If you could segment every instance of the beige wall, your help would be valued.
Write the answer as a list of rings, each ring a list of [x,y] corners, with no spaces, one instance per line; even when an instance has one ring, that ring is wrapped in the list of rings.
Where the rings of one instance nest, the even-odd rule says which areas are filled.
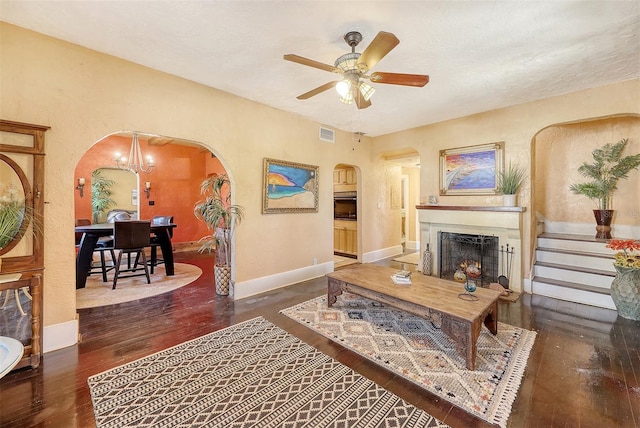
[[[505,141],[505,161],[528,166],[529,178],[519,193],[519,205],[527,208],[524,214],[523,259],[523,271],[526,277],[530,269],[532,238],[533,233],[531,189],[532,146],[537,133],[550,125],[620,114],[640,114],[640,80],[637,79],[542,100],[439,123],[375,138],[373,142],[373,154],[397,150],[414,149],[420,153],[421,172],[420,199],[425,201],[428,195],[439,193],[439,150],[501,141]],[[502,205],[502,196],[439,196],[439,204],[444,205]],[[640,188],[640,174],[635,174],[625,185],[626,193]],[[635,140],[633,146],[637,148],[638,133],[628,137]],[[636,193],[624,196],[639,198]],[[611,137],[620,133],[610,132]]]
[[[543,130],[535,137],[535,208],[545,219],[555,222],[589,222],[595,224],[592,210],[600,207],[584,196],[572,194],[569,189],[569,185],[590,181],[577,171],[578,167],[584,163],[593,163],[592,151],[608,143],[615,143],[625,138],[629,138],[623,156],[640,153],[640,117],[614,117],[569,124],[553,126]],[[615,211],[613,223],[614,227],[622,225],[632,225],[640,227],[640,169],[629,173],[629,179],[619,181],[618,188],[612,199],[612,207]]]
[[[74,167],[88,148],[106,135],[118,131],[133,130],[200,142],[218,155],[234,182],[234,202],[245,207],[247,214],[237,233],[237,251],[235,255],[235,277],[237,288],[246,282],[308,267],[317,259],[318,264],[332,264],[333,258],[332,170],[338,162],[358,166],[362,189],[374,188],[381,175],[369,159],[369,139],[364,136],[359,144],[347,132],[337,132],[335,145],[319,141],[317,123],[219,91],[10,25],[0,23],[0,116],[4,119],[52,126],[46,134],[45,233],[45,261],[44,326],[75,320],[75,259],[73,225]],[[320,194],[319,212],[306,214],[261,214],[263,161],[265,157],[310,164],[319,166]],[[386,209],[368,210],[361,222],[362,234],[371,235],[372,228],[380,228]],[[364,240],[361,252],[399,244],[397,239]]]
[[[0,115],[3,119],[52,126],[46,134],[45,251],[44,324],[48,326],[75,320],[76,313],[74,280],[75,260],[73,225],[74,167],[92,143],[113,132],[134,130],[200,142],[218,156],[234,182],[234,203],[245,206],[247,215],[238,229],[234,268],[237,288],[253,286],[257,282],[268,282],[272,277],[283,286],[287,280],[283,273],[308,269],[316,258],[319,265],[331,265],[333,256],[332,171],[338,162],[353,165],[357,168],[362,214],[359,224],[360,251],[364,261],[399,245],[400,212],[392,207],[391,188],[400,182],[401,169],[387,164],[380,154],[395,149],[414,148],[421,156],[420,200],[438,192],[438,153],[440,149],[500,141],[506,141],[506,159],[528,164],[531,158],[531,140],[537,132],[551,124],[624,112],[639,112],[639,81],[636,80],[450,121],[373,139],[365,137],[357,143],[350,133],[337,131],[335,145],[319,141],[317,123],[210,88],[0,22]],[[265,157],[319,165],[320,206],[319,213],[264,215],[261,211],[263,161]],[[440,203],[470,205],[500,205],[499,197],[440,197]],[[530,206],[528,182],[521,195],[521,205]]]

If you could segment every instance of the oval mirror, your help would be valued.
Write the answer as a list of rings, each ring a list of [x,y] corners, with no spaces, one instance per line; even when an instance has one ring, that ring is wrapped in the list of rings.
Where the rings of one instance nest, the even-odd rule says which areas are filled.
[[[33,216],[32,196],[30,190],[28,179],[18,164],[8,157],[0,153],[0,255],[7,253],[20,241],[31,221]]]

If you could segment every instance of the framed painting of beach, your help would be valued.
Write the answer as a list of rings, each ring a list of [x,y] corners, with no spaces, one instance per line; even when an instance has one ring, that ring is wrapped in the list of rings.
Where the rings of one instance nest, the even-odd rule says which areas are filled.
[[[264,158],[263,208],[262,213],[295,213],[318,212],[318,166],[309,165],[266,158]]]
[[[496,194],[497,176],[503,166],[503,160],[504,142],[497,142],[488,144],[441,150],[440,155],[440,195],[485,195]]]

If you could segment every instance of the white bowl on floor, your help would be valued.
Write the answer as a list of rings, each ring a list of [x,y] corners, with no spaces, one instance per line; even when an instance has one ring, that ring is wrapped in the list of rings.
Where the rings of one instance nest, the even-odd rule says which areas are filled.
[[[13,338],[0,336],[0,378],[4,377],[8,373],[13,369],[23,356],[24,348],[21,342]]]

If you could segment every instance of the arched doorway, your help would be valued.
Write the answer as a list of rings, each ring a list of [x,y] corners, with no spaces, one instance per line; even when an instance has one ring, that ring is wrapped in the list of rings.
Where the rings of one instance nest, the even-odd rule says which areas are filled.
[[[405,252],[417,251],[420,246],[420,229],[417,214],[416,205],[418,205],[420,200],[420,160],[419,153],[412,149],[408,149],[401,152],[385,155],[384,159],[388,166],[394,170],[393,176],[399,180],[395,183],[391,183],[392,187],[392,195],[391,208],[395,211],[399,211],[399,224],[397,231],[400,241]]]
[[[358,181],[359,169],[353,165],[343,164],[337,164],[334,169],[333,174],[334,218],[334,267],[341,267],[358,262],[359,254],[359,237],[362,211],[359,202],[359,188],[361,188]]]
[[[74,186],[82,181],[84,185],[83,194],[75,190],[75,205],[74,210],[76,218],[93,218],[92,197],[92,172],[97,170],[106,175],[112,173],[129,175],[134,178],[122,184],[119,177],[111,180],[122,186],[121,193],[125,200],[118,198],[96,221],[105,222],[109,211],[116,210],[129,211],[134,219],[148,220],[160,216],[171,216],[177,226],[173,231],[172,243],[173,252],[193,251],[200,248],[199,240],[210,233],[205,224],[195,218],[193,211],[194,205],[203,198],[200,187],[204,179],[215,174],[221,175],[227,173],[222,161],[207,148],[196,142],[142,133],[138,133],[139,144],[144,157],[150,155],[153,159],[154,165],[151,170],[134,172],[121,170],[116,166],[115,153],[129,153],[129,148],[132,144],[132,132],[119,132],[104,137],[87,150],[75,167]]]

